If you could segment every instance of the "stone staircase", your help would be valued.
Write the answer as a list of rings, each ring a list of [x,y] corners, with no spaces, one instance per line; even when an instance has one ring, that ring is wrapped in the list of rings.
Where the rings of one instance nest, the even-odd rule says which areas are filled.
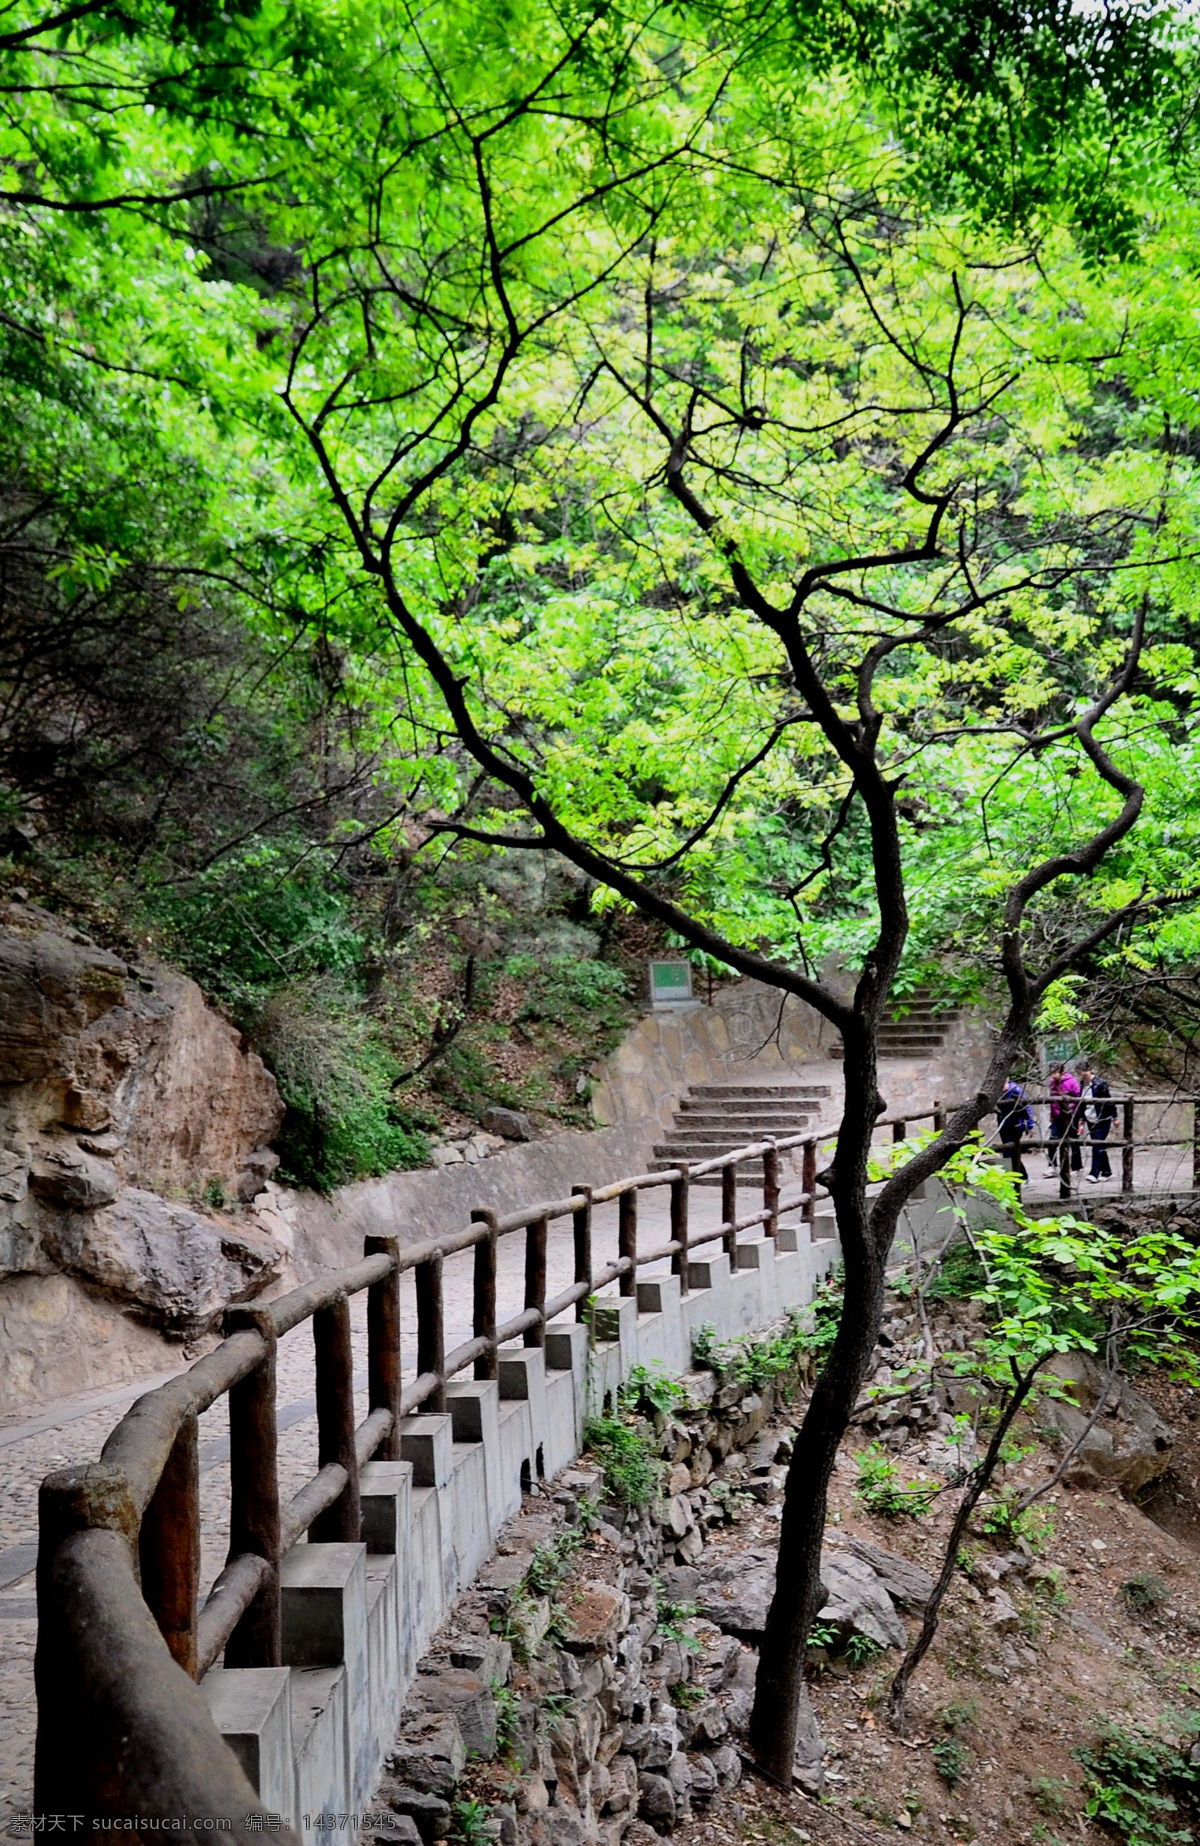
[[[816,1133],[822,1105],[831,1097],[831,1085],[782,1079],[776,1082],[756,1080],[698,1084],[687,1090],[664,1141],[655,1145],[651,1169],[660,1171],[681,1161],[698,1162],[768,1136],[779,1138],[809,1131]],[[739,1184],[751,1185],[762,1182],[762,1163],[760,1159],[738,1165]],[[698,1177],[696,1184],[720,1185],[720,1172]]]
[[[879,1053],[881,1058],[925,1059],[936,1056],[943,1048],[949,1027],[959,1018],[961,1009],[936,1005],[927,989],[919,989],[905,1003],[904,1015],[884,1022],[880,1030]]]

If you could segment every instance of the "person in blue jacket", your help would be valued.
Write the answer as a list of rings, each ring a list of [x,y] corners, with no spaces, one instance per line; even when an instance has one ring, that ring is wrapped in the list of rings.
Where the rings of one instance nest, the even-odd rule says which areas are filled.
[[[1033,1131],[1034,1119],[1025,1097],[1024,1087],[1010,1076],[997,1106],[998,1139],[1015,1172],[1023,1184],[1029,1177],[1022,1156],[1022,1138]]]

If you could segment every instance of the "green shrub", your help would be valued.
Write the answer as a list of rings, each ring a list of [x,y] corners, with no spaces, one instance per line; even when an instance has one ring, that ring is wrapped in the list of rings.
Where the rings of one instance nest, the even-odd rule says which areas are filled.
[[[853,1669],[869,1664],[883,1650],[881,1643],[867,1635],[855,1632],[848,1637],[844,1651],[847,1661]]]
[[[945,1785],[952,1790],[956,1788],[965,1776],[972,1754],[968,1746],[954,1735],[933,1740],[930,1752],[937,1773]]]
[[[1044,1548],[1054,1530],[1054,1517],[1048,1510],[1035,1507],[1021,1508],[1021,1494],[1018,1489],[1006,1487],[975,1516],[974,1524],[977,1530],[1008,1545],[1012,1545],[1023,1538],[1035,1553]]]
[[[527,954],[512,955],[503,966],[505,974],[522,982],[527,995],[517,1016],[522,1022],[545,1023],[563,1030],[599,1035],[602,1040],[615,1039],[623,1030],[629,1014],[627,977],[621,969],[602,961],[561,956],[540,958]]]
[[[513,1749],[517,1739],[521,1701],[518,1694],[509,1686],[498,1680],[493,1680],[490,1687],[495,1707],[496,1723],[497,1753],[503,1758]]]
[[[349,978],[361,963],[364,945],[351,917],[348,891],[340,880],[330,876],[324,855],[313,855],[310,844],[296,836],[270,840],[255,837],[183,881],[157,884],[148,881],[142,897],[148,917],[163,931],[172,956],[214,997],[229,1005],[240,1019],[257,998],[284,982],[308,976]]]
[[[1120,1588],[1121,1595],[1129,1608],[1139,1613],[1149,1613],[1164,1605],[1168,1599],[1169,1591],[1164,1581],[1154,1573],[1145,1572],[1137,1574],[1123,1583]]]
[[[659,1360],[649,1365],[638,1365],[633,1367],[618,1394],[622,1410],[646,1414],[651,1411],[667,1414],[687,1399],[687,1390],[669,1375]]]
[[[564,1528],[554,1539],[535,1546],[523,1583],[532,1595],[545,1597],[552,1596],[568,1575],[573,1558],[583,1542],[585,1534],[578,1526]]]
[[[331,982],[281,989],[263,1005],[255,1037],[265,1059],[275,1073],[287,1113],[277,1141],[283,1179],[325,1191],[360,1178],[424,1164],[429,1158],[429,1142],[421,1127],[396,1106],[391,1095],[398,1067],[374,1034],[374,1026],[353,995]]]
[[[1061,1819],[1068,1814],[1075,1789],[1065,1778],[1052,1777],[1042,1774],[1035,1774],[1029,1778],[1028,1788],[1031,1801],[1039,1810],[1050,1818]]]
[[[1200,1819],[1200,1763],[1193,1763],[1187,1753],[1195,1737],[1195,1726],[1182,1741],[1162,1739],[1144,1730],[1127,1730],[1113,1723],[1103,1730],[1094,1743],[1075,1752],[1086,1774],[1086,1811],[1090,1819],[1114,1833],[1127,1846],[1180,1846],[1195,1839],[1195,1823]]]
[[[617,1504],[639,1509],[652,1503],[658,1493],[662,1464],[653,1449],[651,1434],[645,1426],[632,1423],[615,1414],[591,1418],[585,1426],[584,1441],[602,1470],[606,1495]]]
[[[973,1297],[986,1286],[987,1278],[979,1258],[971,1244],[963,1238],[951,1245],[944,1253],[937,1272],[926,1291],[929,1300],[947,1300]]]
[[[855,1495],[867,1510],[884,1518],[917,1517],[927,1513],[936,1496],[937,1490],[935,1485],[914,1484],[904,1485],[900,1483],[896,1465],[877,1443],[872,1443],[857,1456],[858,1480],[854,1489]]]
[[[676,1641],[686,1651],[697,1651],[700,1644],[685,1625],[698,1614],[696,1605],[689,1602],[677,1602],[668,1597],[660,1584],[656,1584],[656,1623],[659,1634],[663,1639]]]
[[[842,1292],[840,1283],[825,1281],[807,1308],[789,1310],[785,1330],[769,1338],[747,1336],[724,1344],[718,1341],[713,1327],[706,1323],[693,1334],[692,1354],[693,1364],[745,1384],[757,1392],[792,1375],[809,1374],[834,1342],[840,1320]]]
[[[491,1809],[484,1803],[471,1798],[454,1803],[452,1837],[464,1846],[489,1846],[493,1836]]]

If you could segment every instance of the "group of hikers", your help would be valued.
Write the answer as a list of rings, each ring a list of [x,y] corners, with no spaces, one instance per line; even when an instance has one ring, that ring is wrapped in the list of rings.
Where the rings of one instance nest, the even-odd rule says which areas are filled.
[[[1118,1110],[1107,1081],[1085,1065],[1076,1073],[1060,1062],[1050,1066],[1048,1085],[1049,1101],[1048,1177],[1072,1171],[1082,1171],[1084,1136],[1090,1144],[1091,1169],[1087,1177],[1092,1184],[1113,1177],[1106,1143]],[[1035,1121],[1023,1084],[1010,1077],[997,1105],[998,1141],[1022,1182],[1029,1178],[1022,1155],[1024,1138],[1034,1133]]]

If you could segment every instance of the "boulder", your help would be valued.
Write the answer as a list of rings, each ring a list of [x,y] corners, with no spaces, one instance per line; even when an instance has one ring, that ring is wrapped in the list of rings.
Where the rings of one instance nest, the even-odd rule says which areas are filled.
[[[1146,1398],[1136,1391],[1123,1376],[1118,1376],[1108,1390],[1104,1408],[1068,1467],[1064,1478],[1068,1484],[1086,1488],[1118,1487],[1127,1492],[1136,1492],[1169,1469],[1174,1436]],[[1105,1371],[1087,1354],[1068,1354],[1053,1362],[1053,1369],[1070,1389],[1071,1399],[1043,1399],[1039,1412],[1041,1420],[1058,1431],[1067,1446],[1084,1430],[1103,1386]]]
[[[818,1797],[824,1791],[826,1746],[806,1688],[803,1688],[793,1772],[795,1781],[809,1794]]]
[[[52,916],[32,906],[11,904],[0,913],[0,1084],[5,1086],[10,1145],[16,1132],[31,1136],[65,1127],[86,1136],[109,1136],[120,1182],[179,1194],[216,1177],[232,1188],[253,1150],[263,1150],[280,1126],[283,1111],[275,1081],[257,1056],[245,1050],[238,1032],[209,1007],[195,983],[160,965],[135,968],[73,931],[69,939]]]
[[[189,1339],[208,1329],[228,1304],[253,1298],[277,1277],[285,1256],[278,1244],[260,1232],[172,1205],[154,1194],[128,1187],[109,1205],[97,1211],[64,1213],[43,1227],[43,1238],[58,1267],[119,1302],[127,1311],[176,1337]]]
[[[37,1197],[64,1208],[80,1210],[96,1210],[112,1203],[120,1187],[120,1180],[111,1162],[83,1150],[73,1138],[65,1136],[40,1137],[29,1167],[29,1187]]]
[[[495,1699],[487,1683],[471,1671],[451,1667],[439,1673],[419,1675],[410,1702],[417,1711],[453,1713],[466,1751],[482,1758],[490,1758],[496,1753],[497,1721]]]
[[[849,1552],[871,1568],[890,1597],[900,1608],[915,1612],[922,1611],[934,1587],[933,1576],[922,1567],[908,1560],[897,1557],[871,1541],[848,1533],[827,1533],[827,1543],[836,1550]]]
[[[670,1832],[674,1827],[677,1811],[677,1796],[670,1780],[663,1774],[644,1771],[639,1776],[638,1816],[660,1833]]]
[[[364,1836],[371,1846],[422,1846],[422,1838],[413,1819],[406,1815],[398,1813],[385,1816],[386,1826]]]
[[[855,1635],[866,1637],[882,1647],[904,1647],[907,1643],[907,1632],[890,1596],[872,1566],[854,1554],[827,1550],[822,1555],[821,1573],[828,1595],[819,1612],[818,1620],[838,1627],[844,1641]]]
[[[276,1215],[249,1229],[153,1195],[256,1198],[277,1160],[266,1146],[283,1118],[275,1081],[257,1056],[244,1050],[239,1033],[206,1004],[196,984],[161,966],[133,966],[27,902],[0,902],[0,1279],[73,1277],[129,1316],[189,1339],[212,1325],[224,1307],[255,1294],[280,1274],[291,1239],[270,1234],[283,1222]],[[70,1366],[49,1364],[39,1382],[39,1394],[72,1387]]]
[[[584,1584],[569,1605],[569,1625],[563,1635],[564,1647],[576,1653],[592,1653],[602,1650],[628,1626],[630,1618],[629,1600],[622,1592],[605,1583],[592,1582]]]
[[[453,1795],[466,1762],[466,1750],[460,1728],[452,1713],[428,1712],[406,1717],[393,1749],[386,1760],[390,1770],[403,1777],[406,1785],[447,1798]]]
[[[885,1647],[906,1645],[907,1633],[890,1595],[873,1567],[854,1553],[827,1547],[822,1555],[821,1574],[827,1592],[818,1619],[837,1626],[846,1640],[853,1634],[862,1635]],[[753,1643],[761,1638],[774,1588],[775,1560],[771,1552],[747,1550],[700,1571],[694,1595],[699,1613],[726,1632]]]
[[[395,1814],[410,1817],[426,1846],[434,1841],[445,1838],[449,1834],[452,1816],[449,1803],[438,1795],[386,1778],[380,1788],[381,1798]]]
[[[485,1110],[480,1123],[485,1133],[509,1140],[523,1142],[532,1140],[533,1130],[529,1117],[523,1112],[500,1106],[492,1106]]]

